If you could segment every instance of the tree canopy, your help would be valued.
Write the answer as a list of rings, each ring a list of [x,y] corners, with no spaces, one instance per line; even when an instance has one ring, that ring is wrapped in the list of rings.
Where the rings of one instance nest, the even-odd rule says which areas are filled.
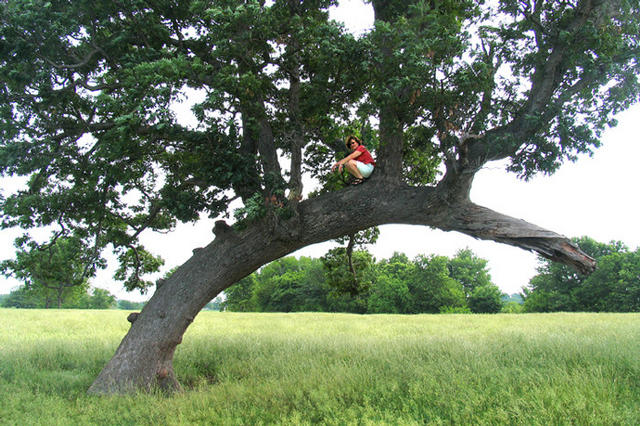
[[[3,227],[40,228],[81,241],[90,262],[100,263],[106,249],[114,249],[120,263],[118,276],[130,290],[152,285],[143,275],[158,268],[160,260],[138,241],[142,232],[171,230],[178,221],[195,221],[202,215],[218,218],[237,217],[233,227],[219,219],[214,230],[215,238],[162,283],[91,390],[99,392],[157,385],[177,387],[171,364],[174,349],[196,313],[218,293],[266,263],[305,246],[387,223],[422,224],[517,246],[570,265],[585,273],[593,271],[595,262],[566,237],[472,203],[469,194],[475,173],[489,161],[508,160],[508,169],[526,179],[538,173],[553,173],[563,162],[596,149],[602,130],[615,123],[614,115],[638,100],[639,10],[638,0],[505,0],[486,2],[459,0],[371,0],[375,15],[375,28],[358,38],[327,16],[332,0],[135,0],[128,2],[99,2],[59,0],[7,0],[0,3],[0,173],[27,178],[27,187],[0,199]],[[344,156],[342,138],[351,133],[361,136],[376,158],[376,169],[369,183],[348,189],[329,169],[335,158]],[[193,98],[194,125],[178,121],[174,106]],[[303,176],[317,179],[318,189],[308,195],[303,189]],[[234,200],[243,203],[234,217]]]

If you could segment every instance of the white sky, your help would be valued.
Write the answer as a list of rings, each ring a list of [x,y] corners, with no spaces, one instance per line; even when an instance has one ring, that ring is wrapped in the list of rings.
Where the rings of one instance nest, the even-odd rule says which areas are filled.
[[[519,181],[513,174],[507,174],[499,164],[490,164],[476,175],[471,195],[473,201],[502,213],[517,217],[569,237],[588,236],[602,242],[620,240],[632,249],[640,247],[640,197],[636,186],[640,181],[640,104],[617,116],[620,124],[604,133],[601,147],[591,158],[583,157],[575,163],[568,163],[552,176],[539,176],[528,182]],[[411,258],[419,254],[437,254],[452,256],[460,249],[467,247],[480,257],[488,260],[492,280],[506,293],[518,293],[535,273],[537,255],[520,249],[492,242],[477,240],[459,233],[433,230],[426,227],[403,225],[382,225],[379,241],[370,250],[377,259],[387,258],[396,251],[405,253]],[[208,244],[213,237],[211,220],[203,220],[195,224],[181,224],[170,234],[145,234],[142,242],[155,253],[160,254],[166,262],[162,273],[186,261],[191,255],[192,249]],[[342,1],[340,8],[331,12],[334,19],[349,21],[349,28],[356,33],[360,33],[370,26],[373,20],[371,5],[365,5],[359,0]],[[119,298],[131,300],[143,300],[149,297],[127,292],[111,278],[113,269],[101,272],[92,282],[94,286],[108,289]],[[0,260],[14,257],[13,240],[20,232],[7,230],[0,232]],[[319,257],[334,245],[329,242],[303,248],[292,255]],[[21,283],[0,277],[0,294],[7,293]]]

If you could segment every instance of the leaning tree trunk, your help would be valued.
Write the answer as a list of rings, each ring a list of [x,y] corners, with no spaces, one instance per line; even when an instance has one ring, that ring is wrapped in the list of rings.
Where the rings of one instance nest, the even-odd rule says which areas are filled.
[[[89,389],[90,393],[119,393],[156,387],[172,390],[180,388],[172,367],[173,354],[185,331],[200,310],[219,293],[262,265],[308,245],[328,240],[374,226],[390,223],[426,225],[442,229],[459,231],[477,238],[492,240],[535,251],[548,258],[570,264],[585,273],[594,269],[595,262],[564,237],[521,220],[512,218],[471,203],[466,192],[448,185],[426,188],[417,188],[380,182],[374,179],[362,185],[323,195],[297,204],[296,214],[285,222],[279,222],[271,216],[239,233],[219,221],[214,229],[216,237],[206,248],[194,250],[194,255],[158,288],[130,329],[112,358]]]

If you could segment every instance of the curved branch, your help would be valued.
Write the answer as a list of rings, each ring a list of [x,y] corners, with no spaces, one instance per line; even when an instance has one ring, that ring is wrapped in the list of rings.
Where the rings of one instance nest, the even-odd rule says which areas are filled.
[[[566,237],[519,219],[508,216],[470,202],[456,207],[457,212],[449,229],[458,231],[479,239],[490,240],[515,246],[529,251],[533,251],[548,259],[566,264],[573,267],[582,274],[589,274],[595,270],[596,264],[595,260],[581,251],[577,246]]]
[[[548,47],[542,45],[541,34],[537,34],[536,41],[540,63],[535,67],[531,80],[531,87],[528,98],[511,122],[487,132],[483,140],[476,139],[470,146],[470,157],[476,163],[503,159],[515,155],[524,142],[540,131],[539,122],[551,122],[557,113],[558,102],[563,103],[567,101],[580,90],[586,87],[596,79],[596,75],[583,75],[579,81],[565,89],[564,93],[560,94],[554,103],[553,98],[562,84],[563,78],[568,69],[566,58],[571,55],[573,47],[571,42],[557,37]],[[573,18],[562,30],[571,39],[579,37],[579,33],[589,19],[598,14],[604,2],[600,0],[582,0],[576,7],[576,12]],[[529,120],[530,117],[538,117],[540,120]],[[536,4],[535,9],[539,10],[540,5]],[[561,32],[559,27],[557,33]]]
[[[507,244],[538,253],[543,257],[569,265],[583,273],[591,273],[595,268],[595,261],[581,251],[566,237],[519,219],[514,218],[474,204],[465,197],[452,194],[463,190],[454,185],[449,185],[433,188],[418,188],[399,185],[393,186],[386,184],[374,185],[372,181],[364,191],[353,188],[302,202],[301,207],[302,228],[305,234],[299,241],[304,245],[323,241],[371,227],[389,223],[423,225],[434,227],[448,231],[457,231],[476,238]]]

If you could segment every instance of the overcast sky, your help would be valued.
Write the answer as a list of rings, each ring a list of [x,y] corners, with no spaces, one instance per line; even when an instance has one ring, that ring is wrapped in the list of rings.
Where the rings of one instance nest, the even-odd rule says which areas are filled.
[[[552,176],[538,176],[528,182],[519,181],[513,174],[506,173],[500,164],[490,164],[476,175],[471,195],[472,201],[502,213],[519,218],[569,237],[589,236],[601,242],[620,240],[632,249],[640,247],[640,198],[637,186],[640,181],[640,105],[636,106],[618,116],[619,125],[603,134],[602,147],[591,157],[582,157],[575,163],[568,163]],[[405,253],[411,258],[419,254],[437,254],[452,256],[459,250],[468,247],[480,257],[488,260],[492,280],[506,293],[518,293],[535,273],[538,258],[530,252],[497,243],[477,240],[459,233],[438,231],[419,226],[397,225],[382,226],[379,241],[370,250],[377,259],[387,258],[397,251]],[[166,260],[163,272],[181,264],[190,257],[192,249],[208,244],[212,238],[213,221],[203,220],[195,224],[181,224],[173,233],[160,235],[143,234],[143,243]],[[373,17],[371,7],[356,0],[342,2],[342,7],[332,12],[333,19],[348,20],[348,27],[357,34],[372,25]],[[91,285],[107,289],[121,299],[142,300],[150,297],[123,291],[121,285],[112,281],[112,269],[100,273]],[[0,260],[13,257],[13,240],[19,233],[14,231],[1,231],[0,236]],[[321,257],[334,244],[324,243],[305,248],[293,254],[315,257]],[[0,294],[7,293],[20,283],[0,277]],[[2,180],[5,187],[8,181]]]

